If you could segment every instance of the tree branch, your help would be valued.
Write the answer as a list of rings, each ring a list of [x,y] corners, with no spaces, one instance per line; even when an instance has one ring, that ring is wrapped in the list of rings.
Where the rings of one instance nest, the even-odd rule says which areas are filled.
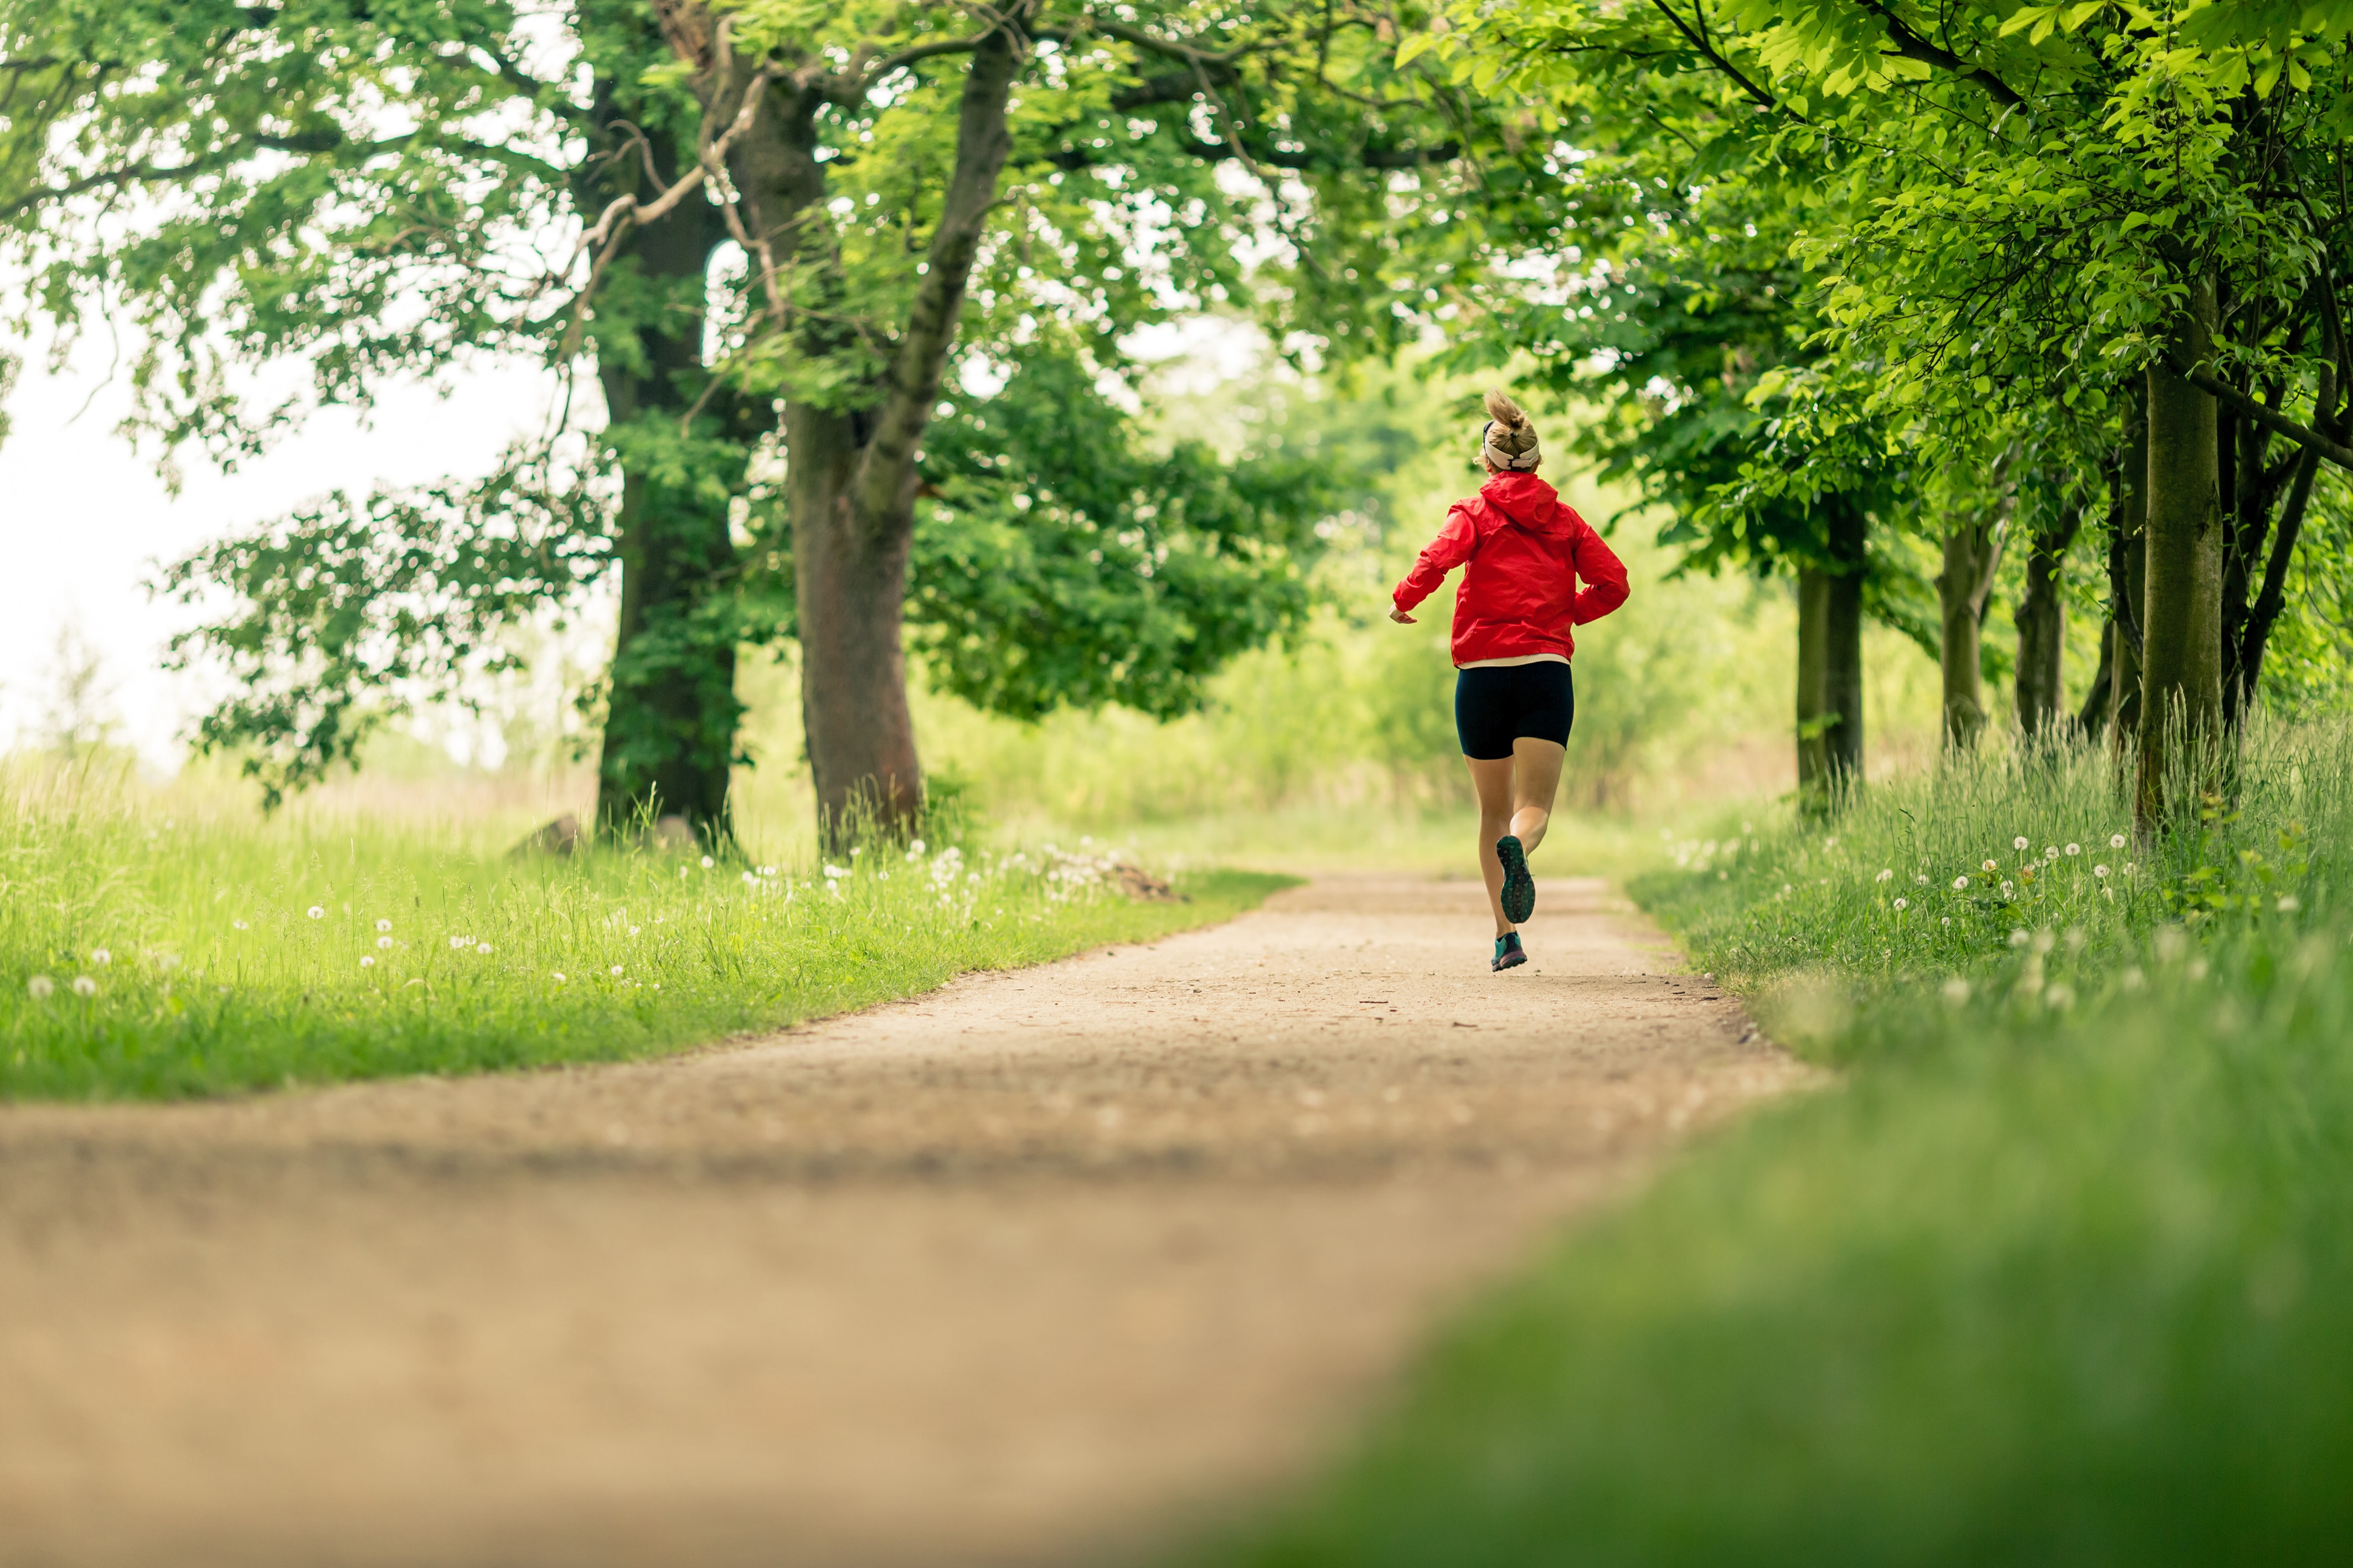
[[[1760,107],[1769,110],[1779,110],[1784,106],[1735,67],[1705,40],[1704,37],[1684,22],[1663,0],[1652,0],[1652,4],[1698,51],[1720,71],[1728,76]]]
[[[2185,365],[2169,349],[2163,357],[2167,368],[2237,414],[2263,427],[2296,442],[2349,471],[2353,471],[2353,447],[2274,410],[2212,374],[2202,365]]]
[[[1855,0],[1858,5],[1883,19],[1896,54],[1934,66],[1976,84],[2007,107],[2023,107],[2025,100],[1990,71],[1930,42],[1909,26],[1880,0]]]

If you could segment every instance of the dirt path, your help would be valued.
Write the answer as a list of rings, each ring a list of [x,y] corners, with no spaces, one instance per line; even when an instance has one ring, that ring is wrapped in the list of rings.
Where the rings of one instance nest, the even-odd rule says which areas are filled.
[[[1336,878],[1290,892],[1232,925],[1019,973],[967,978],[922,1000],[664,1064],[343,1089],[181,1108],[0,1110],[0,1561],[12,1564],[849,1565],[1103,1563],[1288,1476],[1345,1431],[1444,1305],[1527,1253],[1556,1219],[1620,1187],[1680,1131],[1790,1082],[1799,1069],[1750,1036],[1736,1005],[1685,976],[1596,882],[1546,883],[1526,969],[1487,974],[1476,886]]]

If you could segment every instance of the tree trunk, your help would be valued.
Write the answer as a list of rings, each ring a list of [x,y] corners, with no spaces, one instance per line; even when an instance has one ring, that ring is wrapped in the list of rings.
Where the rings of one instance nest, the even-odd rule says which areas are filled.
[[[2063,692],[2064,590],[2064,558],[2081,524],[2082,510],[2061,497],[2055,483],[2049,487],[2059,513],[2051,526],[2034,531],[2026,563],[2025,587],[2013,616],[2019,639],[2014,688],[2015,708],[2021,733],[2031,741],[2050,738],[2060,714]]]
[[[2147,369],[2148,485],[2142,712],[2135,811],[2137,826],[2145,837],[2161,825],[2167,773],[2176,758],[2197,773],[2206,771],[2221,723],[2221,611],[2222,518],[2219,485],[2216,402],[2158,361]],[[2170,345],[2186,364],[2203,365],[2211,360],[2216,309],[2213,281],[2207,278],[2194,284]]]
[[[922,778],[906,695],[902,629],[922,436],[934,409],[973,266],[1011,143],[1007,110],[1030,5],[1018,0],[987,14],[997,25],[971,49],[960,106],[955,163],[910,310],[881,381],[858,406],[788,398],[783,424],[802,661],[804,721],[822,841],[832,849],[860,828],[903,836],[922,811]],[[824,167],[815,157],[815,116],[825,105],[786,80],[773,89],[779,104],[765,132],[745,138],[734,158],[756,237],[773,247],[780,274],[796,264],[822,271],[830,264],[822,254],[802,255],[800,214],[825,197]],[[794,328],[799,355],[815,362],[847,348],[825,312],[807,312]]]
[[[1800,805],[1819,814],[1836,808],[1861,782],[1863,736],[1862,632],[1865,518],[1860,506],[1841,496],[1828,498],[1826,563],[1801,566],[1799,575],[1799,632],[1797,713]]]
[[[1825,739],[1826,670],[1829,578],[1819,567],[1800,564],[1796,579],[1799,616],[1795,710],[1795,724],[1799,804],[1801,811],[1819,814],[1828,809],[1830,795],[1828,752]]]
[[[2076,731],[2089,741],[2096,741],[2104,732],[2113,695],[2116,652],[2119,638],[2116,623],[2112,616],[2103,623],[2098,665],[2074,719]]]
[[[1987,516],[1951,526],[1943,540],[1943,568],[1936,581],[1940,605],[1943,739],[1947,750],[1962,750],[1974,745],[1987,721],[1982,697],[1981,637],[1983,614],[2001,553],[2006,523]]]
[[[2110,563],[2111,620],[2118,631],[2112,670],[2113,748],[2119,763],[2137,741],[2141,710],[2143,642],[2147,606],[2145,591],[2148,460],[2145,380],[2131,392],[2126,414],[2125,438],[2111,480],[2112,532]]]
[[[2318,452],[2307,447],[2298,457],[2260,591],[2248,612],[2237,658],[2237,710],[2241,716],[2253,710],[2260,694],[2262,667],[2271,630],[2284,605],[2286,580],[2314,486],[2319,460]],[[2321,378],[2321,406],[2325,414],[2330,405],[2330,374],[2324,369]],[[2336,435],[2329,423],[2321,423],[2317,428]]]
[[[849,500],[864,420],[797,402],[787,406],[785,423],[801,658],[803,716],[823,842],[831,850],[865,831],[896,832],[913,824],[921,811],[922,778],[908,700],[901,628],[911,535],[907,530],[876,530],[861,518]]]
[[[703,385],[703,276],[720,233],[706,205],[683,205],[633,235],[624,261],[644,289],[664,303],[626,342],[597,343],[609,432],[622,437],[624,486],[617,542],[622,593],[600,756],[597,816],[606,827],[626,831],[661,816],[682,816],[707,844],[730,832],[728,790],[742,707],[736,698],[735,552],[730,535],[727,500],[712,494],[707,472],[678,476],[629,455],[631,426],[673,426],[683,418]],[[653,154],[666,178],[677,168],[681,150],[663,140]],[[729,493],[739,486],[740,471],[719,477]]]

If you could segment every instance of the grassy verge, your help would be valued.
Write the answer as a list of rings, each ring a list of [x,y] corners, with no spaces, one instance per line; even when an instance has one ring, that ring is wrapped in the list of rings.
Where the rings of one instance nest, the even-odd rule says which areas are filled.
[[[1362,1448],[1319,1489],[1214,1560],[1258,1564],[2192,1563],[2337,1561],[2353,1537],[2353,980],[2344,896],[2353,846],[2353,749],[2342,735],[2273,736],[2255,749],[2231,804],[2184,802],[2181,829],[2151,852],[2109,844],[2121,825],[2101,760],[1990,761],[1875,795],[1830,830],[1729,823],[1635,889],[1684,939],[1695,962],[1748,987],[1767,1025],[1845,1072],[1841,1086],[1760,1117],[1701,1149],[1634,1205],[1570,1235],[1525,1275],[1451,1326]]]
[[[356,819],[262,826],[242,812],[185,822],[131,793],[76,790],[25,779],[0,834],[0,1098],[174,1098],[302,1082],[636,1058],[910,994],[968,970],[1015,966],[1217,921],[1254,905],[1288,879],[1212,869],[1180,879],[1185,903],[1134,903],[1110,886],[1104,858],[1043,847],[1001,854],[956,847],[869,850],[833,868],[738,865],[644,852],[515,861],[416,827]]]

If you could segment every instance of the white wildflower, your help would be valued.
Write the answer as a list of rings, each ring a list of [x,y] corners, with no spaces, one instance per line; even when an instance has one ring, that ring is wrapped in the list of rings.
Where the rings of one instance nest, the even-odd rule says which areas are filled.
[[[360,967],[364,968],[373,967],[376,962],[373,955],[363,955],[359,960]]]
[[[1894,900],[1893,907],[1896,911],[1900,912],[1908,909],[1909,905],[1907,899],[1900,897]]]
[[[1915,875],[1914,880],[1916,887],[1926,888],[1931,885],[1931,879],[1925,872]]]
[[[392,921],[388,919],[379,918],[375,923],[376,930],[380,932],[389,932],[392,929]]]
[[[1969,879],[1965,875],[1957,877],[1954,879],[1953,885],[1954,890],[1966,890],[1969,885]]]
[[[394,942],[390,936],[380,936],[376,941],[375,945],[380,950],[387,950],[393,947]]]
[[[315,921],[322,919],[325,911],[322,906],[313,905],[309,908],[307,911],[308,918]]]
[[[561,972],[553,972],[552,978],[556,983],[561,984],[566,982],[566,975]]]
[[[71,988],[76,995],[85,998],[94,996],[99,989],[96,981],[89,975],[79,975],[71,982]]]
[[[1893,879],[1894,873],[1890,868],[1883,868],[1875,876],[1874,882],[1883,884]]]
[[[621,976],[624,972],[623,965],[616,964],[610,968],[610,973],[615,976]]]
[[[48,975],[36,973],[27,980],[27,991],[34,1000],[47,999],[54,993],[55,983]]]
[[[242,919],[233,919],[232,923],[233,930],[243,931],[248,930],[248,922]]]
[[[2054,862],[2061,858],[2061,850],[2056,845],[2047,846],[2044,851],[2044,860]]]
[[[2013,838],[2013,848],[2018,851],[2025,851],[2029,847],[2029,841],[2024,836],[2020,836]]]
[[[701,858],[701,864],[703,868],[708,869],[712,868],[715,864],[714,858],[707,854]]]
[[[479,955],[488,955],[491,953],[493,949],[491,944],[485,942],[475,945],[475,950]]]
[[[911,841],[910,847],[912,853],[916,856],[923,856],[926,851],[925,841],[918,837]]]
[[[2000,883],[2000,889],[2003,897],[2008,898],[2014,896],[2015,887],[2014,883],[2005,879]]]
[[[1999,869],[1997,862],[1991,858],[1988,858],[1981,863],[1981,869],[1991,873]]]

